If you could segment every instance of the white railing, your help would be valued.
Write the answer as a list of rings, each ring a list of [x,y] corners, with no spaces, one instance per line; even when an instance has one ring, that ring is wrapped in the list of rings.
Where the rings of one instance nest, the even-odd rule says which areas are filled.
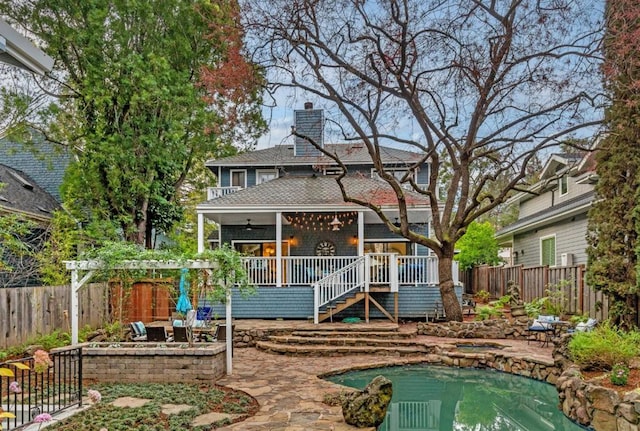
[[[311,285],[323,278],[353,263],[361,258],[354,256],[326,257],[304,256],[287,256],[282,258],[282,280],[279,284],[276,275],[278,262],[276,257],[245,257],[244,262],[251,282],[257,285],[266,286],[290,286]],[[423,284],[438,285],[438,258],[431,256],[405,256],[394,254],[378,253],[367,255],[368,262],[362,268],[368,268],[369,282],[372,286],[380,285],[391,287],[391,292],[397,292],[397,285],[419,285]],[[458,284],[457,262],[454,262],[453,269],[454,282]]]
[[[363,290],[367,285],[364,275],[366,257],[364,255],[348,265],[341,268],[314,283],[314,323],[319,323],[319,312],[320,308],[355,290]]]
[[[230,194],[242,189],[242,187],[238,186],[229,186],[225,187],[207,187],[207,200],[211,200],[225,195]]]
[[[398,256],[398,281],[400,285],[413,285],[428,284],[437,285],[439,280],[438,277],[438,258],[430,256]],[[457,278],[457,272],[454,277]]]

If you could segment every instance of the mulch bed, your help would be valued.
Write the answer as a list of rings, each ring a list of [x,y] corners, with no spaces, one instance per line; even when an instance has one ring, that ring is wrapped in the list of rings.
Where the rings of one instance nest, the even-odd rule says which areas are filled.
[[[627,385],[623,386],[614,385],[609,378],[609,372],[604,372],[599,370],[595,371],[581,371],[585,381],[596,383],[601,386],[617,391],[621,395],[640,387],[640,369],[631,369]]]

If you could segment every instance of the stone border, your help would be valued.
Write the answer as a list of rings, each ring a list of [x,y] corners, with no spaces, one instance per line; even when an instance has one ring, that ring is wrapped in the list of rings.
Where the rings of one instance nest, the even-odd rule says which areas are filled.
[[[158,343],[85,343],[80,345],[82,349],[83,363],[83,380],[88,380],[100,382],[137,383],[144,382],[149,383],[214,382],[226,374],[226,343],[197,343],[191,348],[187,344],[171,343],[166,344]]]
[[[614,390],[600,386],[592,382],[585,382],[579,368],[571,362],[568,356],[568,343],[571,335],[564,335],[553,340],[553,364],[541,364],[542,367],[536,365],[536,361],[522,359],[511,362],[497,355],[495,360],[485,359],[473,359],[468,356],[460,358],[461,353],[450,352],[445,355],[449,358],[437,363],[468,367],[492,368],[511,373],[546,381],[555,385],[559,395],[561,411],[572,420],[581,425],[597,431],[640,431],[640,389],[629,392],[622,397]],[[526,330],[529,322],[523,319],[511,322],[505,318],[474,322],[418,323],[418,334],[452,338],[488,338],[527,339],[529,335]],[[554,371],[547,372],[547,366],[551,366]]]

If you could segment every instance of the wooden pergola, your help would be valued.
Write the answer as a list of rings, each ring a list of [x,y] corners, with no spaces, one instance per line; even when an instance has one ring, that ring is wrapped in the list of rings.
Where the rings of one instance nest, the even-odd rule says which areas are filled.
[[[71,271],[71,287],[72,291],[71,300],[71,338],[72,344],[78,344],[79,326],[79,303],[78,296],[80,289],[90,281],[96,271],[106,267],[104,262],[97,260],[81,260],[79,261],[65,261],[66,269]],[[114,265],[110,265],[108,269],[138,269],[142,270],[153,269],[183,269],[181,268],[211,270],[217,268],[217,263],[212,261],[198,260],[172,261],[144,260],[126,260]],[[231,294],[231,290],[228,289],[226,295],[226,346],[227,374],[232,374],[232,349],[233,339],[232,335]]]

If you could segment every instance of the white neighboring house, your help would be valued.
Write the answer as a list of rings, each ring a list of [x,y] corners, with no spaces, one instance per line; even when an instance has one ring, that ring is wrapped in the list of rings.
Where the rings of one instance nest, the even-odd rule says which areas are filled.
[[[594,187],[597,181],[595,169],[594,151],[584,154],[552,154],[543,168],[540,181],[527,192],[518,193],[510,200],[519,204],[519,215],[517,221],[497,232],[496,237],[500,246],[511,248],[511,265],[522,265],[526,267],[541,266],[557,267],[562,266],[571,266],[587,263],[586,248],[587,216],[594,198]]]
[[[25,37],[20,34],[7,23],[0,18],[0,62],[11,64],[40,75],[50,72],[53,66],[54,60],[34,45]]]

